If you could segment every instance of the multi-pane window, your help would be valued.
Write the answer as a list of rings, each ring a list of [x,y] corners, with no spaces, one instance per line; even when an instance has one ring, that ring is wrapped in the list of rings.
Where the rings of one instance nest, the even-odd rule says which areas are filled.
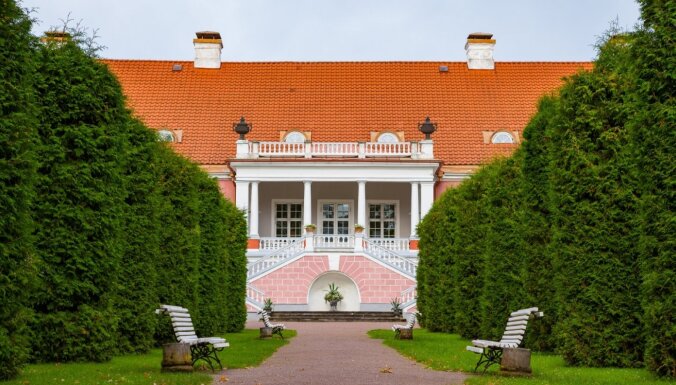
[[[348,203],[323,203],[322,206],[322,223],[321,221],[322,234],[329,235],[337,234],[338,235],[345,235],[349,234],[350,224],[350,207]]]
[[[371,203],[368,205],[369,209],[368,233],[370,238],[396,238],[396,204],[392,203]]]
[[[275,203],[275,233],[276,237],[302,237],[302,203]]]

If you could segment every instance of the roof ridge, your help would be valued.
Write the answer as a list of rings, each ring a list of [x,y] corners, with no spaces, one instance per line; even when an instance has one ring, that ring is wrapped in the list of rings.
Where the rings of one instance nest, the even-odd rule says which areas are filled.
[[[222,64],[451,64],[466,65],[466,61],[428,61],[424,60],[416,61],[410,61],[393,61],[221,61]],[[593,64],[593,61],[496,61],[495,65],[509,64],[507,65],[516,64]],[[100,58],[101,61],[128,62],[144,62],[167,63],[193,63],[193,60],[178,60],[156,59],[130,59],[108,58]]]

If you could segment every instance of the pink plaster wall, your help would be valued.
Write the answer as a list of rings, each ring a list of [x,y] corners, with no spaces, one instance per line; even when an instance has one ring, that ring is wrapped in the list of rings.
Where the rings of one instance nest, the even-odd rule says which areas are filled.
[[[435,200],[439,198],[446,190],[450,188],[454,188],[460,185],[463,182],[457,181],[441,181],[436,184],[435,189]]]
[[[218,184],[221,192],[224,196],[232,202],[234,203],[235,201],[235,183],[231,180],[218,180]]]
[[[315,279],[321,274],[329,270],[328,256],[305,256],[283,267],[252,282],[252,285],[262,291],[277,304],[307,304],[307,298],[310,286]]]
[[[339,270],[355,281],[360,291],[361,299],[361,303],[389,303],[394,297],[399,297],[402,291],[409,288],[415,284],[414,281],[380,265],[363,256],[341,256]]]

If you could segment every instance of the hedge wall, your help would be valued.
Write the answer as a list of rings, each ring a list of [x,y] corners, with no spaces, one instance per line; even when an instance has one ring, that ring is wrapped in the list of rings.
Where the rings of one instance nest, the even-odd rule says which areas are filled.
[[[629,122],[629,126],[640,195],[640,214],[637,226],[640,230],[639,253],[642,281],[642,295],[643,317],[646,338],[645,361],[649,368],[660,375],[676,377],[676,245],[674,234],[676,234],[675,195],[676,191],[674,150],[676,146],[676,102],[673,95],[676,89],[674,71],[676,67],[675,38],[676,2],[640,0],[644,28],[639,31],[631,47],[632,73],[636,80],[633,108],[635,115]]]
[[[0,291],[6,299],[0,309],[0,379],[12,378],[30,357],[34,361],[105,361],[115,354],[146,351],[157,342],[158,318],[154,312],[160,302],[189,306],[199,334],[215,335],[242,329],[246,315],[244,300],[246,276],[246,224],[243,214],[223,198],[215,182],[198,167],[157,141],[156,133],[134,118],[125,106],[121,88],[109,70],[94,57],[95,43],[76,30],[70,30],[71,40],[39,44],[30,34],[31,21],[13,1],[0,0],[0,112],[0,197],[4,204],[0,208]],[[163,330],[164,336],[173,339],[172,329]]]
[[[674,26],[676,2],[641,1],[644,25],[636,34],[611,32],[599,46],[599,56],[592,71],[569,77],[557,96],[545,97],[538,106],[538,112],[524,130],[525,142],[510,160],[493,160],[456,189],[446,192],[435,204],[420,228],[419,308],[435,318],[440,330],[457,332],[466,337],[499,337],[507,312],[523,306],[539,306],[546,317],[530,324],[525,345],[542,350],[558,350],[571,365],[634,367],[644,365],[661,376],[676,376],[674,240],[676,221],[673,213],[675,164],[672,150],[676,147],[674,95]],[[481,322],[473,324],[463,315],[477,311],[469,306],[481,302]],[[434,304],[453,307],[454,311],[439,311]],[[443,297],[452,292],[452,300]]]
[[[35,40],[30,34],[31,22],[24,12],[11,0],[0,0],[0,87],[0,291],[1,295],[0,318],[0,380],[14,376],[28,357],[28,342],[25,327],[28,315],[27,294],[30,290],[34,274],[33,270],[34,248],[31,237],[33,225],[29,206],[34,198],[34,185],[36,177],[35,144],[38,136],[35,130],[33,81],[34,67],[32,56]]]

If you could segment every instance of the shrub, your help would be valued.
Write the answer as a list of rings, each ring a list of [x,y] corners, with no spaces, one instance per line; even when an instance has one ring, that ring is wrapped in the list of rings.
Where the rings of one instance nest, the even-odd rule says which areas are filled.
[[[32,269],[34,253],[33,240],[31,236],[33,224],[30,214],[30,205],[34,197],[34,185],[36,177],[36,162],[35,155],[37,140],[33,85],[35,39],[30,35],[31,21],[24,11],[12,0],[2,0],[0,4],[0,77],[0,203],[0,281],[0,289],[3,299],[0,309],[0,380],[15,376],[28,357],[28,341],[25,327],[29,313],[27,303],[27,294],[32,288],[34,273]]]

